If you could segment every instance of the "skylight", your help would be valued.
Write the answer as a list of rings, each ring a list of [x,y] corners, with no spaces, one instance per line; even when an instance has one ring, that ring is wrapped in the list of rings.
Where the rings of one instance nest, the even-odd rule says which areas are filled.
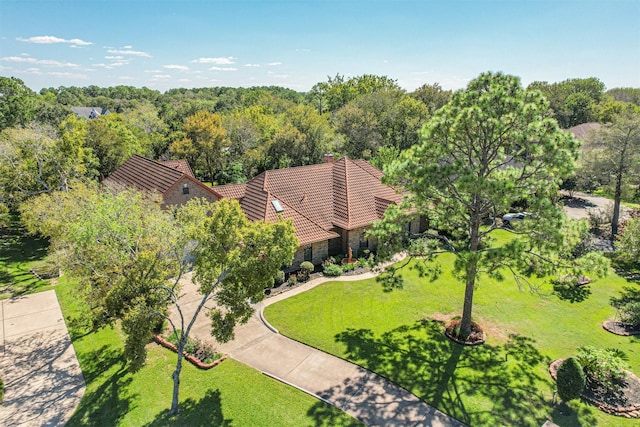
[[[278,213],[283,212],[284,210],[282,206],[279,201],[280,200],[275,199],[271,201],[271,202],[277,214]]]

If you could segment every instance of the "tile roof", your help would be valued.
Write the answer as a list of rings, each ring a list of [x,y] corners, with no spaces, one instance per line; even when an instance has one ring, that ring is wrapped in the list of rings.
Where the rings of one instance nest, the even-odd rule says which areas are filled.
[[[138,155],[133,155],[104,180],[102,184],[109,185],[119,185],[129,187],[134,187],[143,191],[157,191],[163,195],[173,187],[179,181],[184,177],[190,180],[213,194],[219,198],[223,197],[217,193],[217,192],[201,183],[191,176],[177,169],[167,166],[162,163],[154,161]]]
[[[284,209],[281,214],[283,218],[292,218],[301,245],[325,240],[339,236],[331,230],[337,227],[349,230],[365,226],[381,218],[388,204],[397,203],[403,198],[394,189],[381,183],[382,172],[363,160],[351,160],[344,157],[336,162],[266,171],[244,184],[227,185],[215,187],[216,191],[224,197],[240,200],[243,209],[250,220],[261,220],[274,221],[279,217],[271,201],[278,200]]]
[[[176,160],[158,161],[163,165],[179,171],[186,175],[196,178],[186,159],[180,159]]]

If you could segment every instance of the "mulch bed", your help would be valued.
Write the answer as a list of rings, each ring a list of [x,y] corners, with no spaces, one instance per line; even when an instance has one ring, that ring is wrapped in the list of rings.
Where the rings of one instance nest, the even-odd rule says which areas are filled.
[[[204,370],[213,368],[224,361],[227,357],[225,354],[211,363],[204,363],[196,357],[183,351],[183,355],[186,359],[197,367]],[[177,353],[177,347],[159,335],[154,335],[153,340],[160,345],[172,351]]]
[[[451,340],[457,343],[462,345],[471,346],[483,344],[486,340],[486,334],[478,324],[474,322],[471,322],[471,332],[467,339],[463,340],[459,338],[455,335],[458,327],[460,323],[460,320],[453,320],[446,326],[445,331],[445,335]]]
[[[625,336],[640,335],[640,327],[636,326],[629,325],[621,322],[613,321],[604,321],[602,327],[607,331],[617,335]]]
[[[594,382],[587,380],[587,384],[581,396],[584,400],[592,404],[602,411],[612,415],[628,418],[640,418],[640,379],[631,372],[627,372],[627,378],[621,381],[619,390],[612,390]],[[557,370],[559,366],[565,359],[555,360],[549,367],[549,373],[555,381],[557,375]]]

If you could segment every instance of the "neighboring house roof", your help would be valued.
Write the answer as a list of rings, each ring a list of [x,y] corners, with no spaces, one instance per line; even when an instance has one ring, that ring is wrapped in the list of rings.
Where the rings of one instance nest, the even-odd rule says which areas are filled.
[[[103,181],[105,185],[117,185],[136,188],[143,191],[156,191],[164,195],[171,189],[181,180],[185,178],[202,187],[220,199],[222,196],[212,189],[206,186],[192,176],[172,167],[166,166],[165,164],[137,155],[133,155]]]
[[[590,123],[585,123],[566,129],[570,132],[573,133],[576,138],[581,140],[585,138],[589,133],[593,132],[602,126],[601,124],[594,122],[588,122]]]
[[[301,245],[338,237],[333,229],[337,227],[349,230],[369,225],[382,217],[385,208],[390,204],[399,202],[402,197],[395,189],[381,183],[382,172],[363,160],[352,160],[344,157],[336,162],[266,171],[244,184],[237,184],[214,187],[216,191],[224,197],[240,200],[241,205],[248,219],[274,221],[280,216],[292,219]],[[273,200],[278,201],[282,210],[277,212]]]
[[[106,115],[110,113],[110,111],[106,109],[99,107],[71,107],[71,110],[79,116],[89,119],[93,119],[98,117],[102,115]]]
[[[159,161],[163,165],[177,170],[185,174],[195,178],[195,175],[190,167],[188,163],[184,158],[179,160],[175,160]]]

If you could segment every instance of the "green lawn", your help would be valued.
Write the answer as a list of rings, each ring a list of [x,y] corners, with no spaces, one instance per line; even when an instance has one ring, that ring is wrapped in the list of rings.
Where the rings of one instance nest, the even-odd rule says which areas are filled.
[[[501,425],[540,426],[547,418],[562,426],[632,426],[638,422],[609,416],[591,406],[577,402],[569,407],[551,404],[554,385],[546,370],[553,359],[574,355],[579,346],[616,347],[625,353],[634,373],[640,373],[640,339],[616,336],[601,329],[601,322],[613,316],[615,311],[608,305],[609,297],[618,295],[624,286],[634,286],[615,274],[593,282],[583,294],[566,295],[564,300],[552,294],[552,287],[542,281],[539,293],[533,294],[527,289],[519,290],[512,279],[499,282],[483,278],[475,294],[474,309],[475,318],[489,334],[483,346],[465,347],[450,342],[443,334],[443,321],[461,313],[464,286],[453,278],[449,269],[453,258],[443,256],[445,266],[442,276],[435,282],[419,278],[414,271],[404,270],[405,288],[386,293],[375,279],[352,282],[333,282],[267,307],[265,316],[283,334],[363,366],[392,380],[443,411],[472,426]]]
[[[50,289],[49,282],[39,280],[30,273],[30,269],[43,263],[46,255],[47,241],[26,236],[24,230],[18,226],[16,218],[12,218],[12,225],[8,228],[0,227],[0,299],[18,296]]]
[[[67,426],[311,426],[362,426],[360,422],[344,413],[301,392],[267,377],[254,369],[230,359],[213,369],[202,371],[185,361],[181,376],[180,415],[169,419],[166,415],[171,403],[172,385],[171,375],[175,367],[176,354],[150,343],[147,364],[138,373],[132,373],[127,369],[123,355],[123,338],[118,328],[106,328],[94,333],[86,333],[80,324],[83,317],[82,305],[75,292],[73,280],[66,276],[61,277],[57,286],[51,286],[50,281],[38,281],[28,272],[31,267],[45,261],[47,242],[24,236],[19,228],[1,230],[0,263],[0,299],[50,289],[55,289],[68,325],[87,386],[86,393]]]

